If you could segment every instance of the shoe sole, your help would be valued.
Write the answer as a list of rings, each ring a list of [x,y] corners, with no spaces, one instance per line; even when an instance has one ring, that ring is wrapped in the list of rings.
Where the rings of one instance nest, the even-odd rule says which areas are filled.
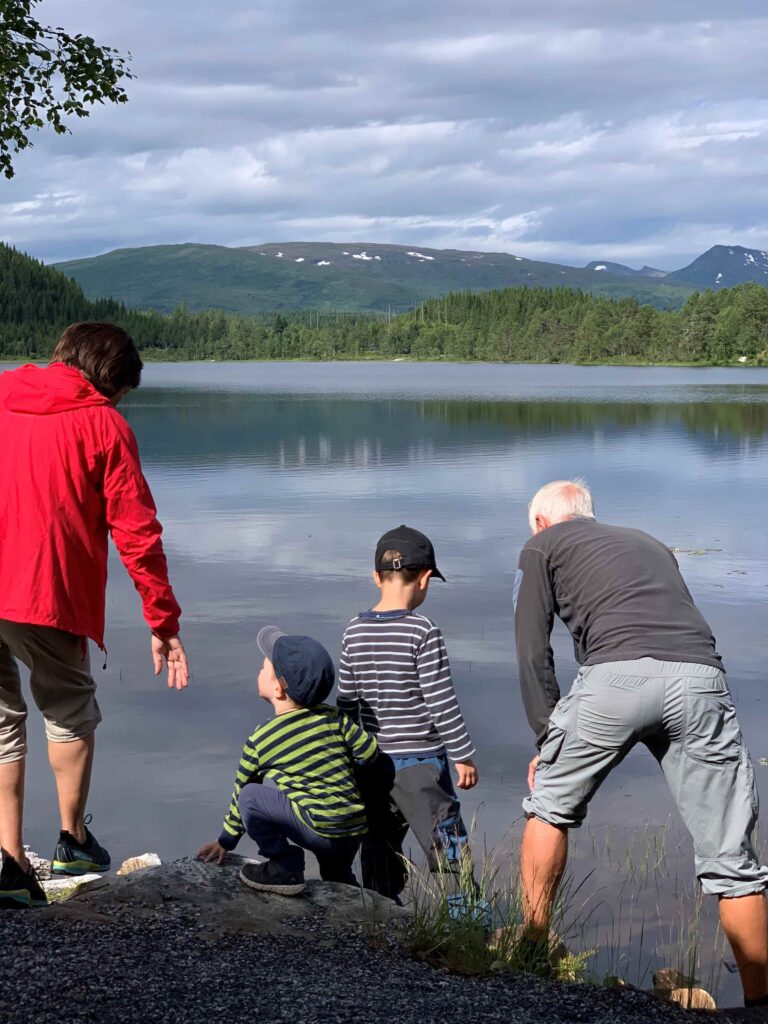
[[[305,883],[287,884],[282,885],[276,884],[255,882],[247,878],[241,870],[239,877],[241,882],[250,888],[260,891],[265,891],[287,896],[295,896],[300,894],[304,891],[306,887]]]
[[[51,873],[75,876],[91,873],[104,873],[109,871],[111,867],[111,862],[105,865],[101,865],[86,861],[80,861],[62,862],[54,860],[51,866]]]
[[[26,909],[32,906],[31,897],[29,891],[25,889],[19,890],[6,890],[0,893],[0,908],[5,909]]]

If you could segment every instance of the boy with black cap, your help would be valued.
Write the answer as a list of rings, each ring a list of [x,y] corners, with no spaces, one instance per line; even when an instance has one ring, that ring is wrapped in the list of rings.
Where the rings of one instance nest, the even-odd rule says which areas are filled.
[[[233,796],[218,840],[203,847],[196,857],[221,864],[227,851],[233,850],[244,832],[257,843],[265,862],[245,864],[240,873],[241,880],[251,888],[295,896],[304,890],[304,849],[315,853],[323,880],[354,884],[351,866],[367,824],[364,807],[355,780],[353,764],[369,762],[377,755],[377,741],[338,709],[322,703],[333,688],[335,675],[332,662],[325,648],[310,637],[286,635],[271,625],[259,631],[256,642],[265,659],[258,678],[259,695],[273,705],[275,717],[257,728],[246,742],[236,776]],[[277,789],[260,784],[266,777],[274,781]]]
[[[472,757],[474,751],[454,692],[447,654],[441,631],[429,618],[415,611],[426,599],[430,578],[445,579],[437,567],[431,541],[417,530],[403,525],[381,536],[376,548],[373,578],[382,595],[375,607],[352,618],[343,636],[339,676],[338,706],[376,736],[382,753],[372,770],[358,773],[366,804],[369,829],[361,851],[363,885],[395,899],[403,890],[407,876],[401,845],[410,827],[427,855],[430,871],[442,873],[450,902],[462,903],[459,880],[463,852],[467,851],[467,834],[452,781],[448,757],[455,763],[458,788],[471,789],[479,779]]]

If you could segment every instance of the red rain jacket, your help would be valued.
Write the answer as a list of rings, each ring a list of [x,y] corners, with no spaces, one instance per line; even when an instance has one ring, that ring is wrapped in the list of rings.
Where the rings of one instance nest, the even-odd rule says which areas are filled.
[[[52,627],[90,638],[103,647],[107,566],[107,537],[109,532],[142,600],[145,618],[153,633],[165,639],[178,633],[180,609],[170,587],[155,506],[141,469],[135,436],[124,418],[76,369],[57,362],[45,368],[29,365],[0,374],[0,618]]]

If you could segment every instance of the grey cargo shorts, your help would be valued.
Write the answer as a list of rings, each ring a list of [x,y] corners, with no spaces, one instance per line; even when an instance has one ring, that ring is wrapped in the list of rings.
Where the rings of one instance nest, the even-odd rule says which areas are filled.
[[[768,867],[760,865],[751,839],[758,813],[758,795],[750,756],[744,744],[723,671],[711,666],[644,659],[607,663],[580,669],[571,691],[558,702],[551,715],[531,795],[522,802],[525,814],[559,827],[579,827],[584,820],[589,802],[611,769],[620,763],[635,744],[642,741],[659,763],[684,822],[693,837],[697,875],[705,893],[734,898],[762,891],[768,886]]]

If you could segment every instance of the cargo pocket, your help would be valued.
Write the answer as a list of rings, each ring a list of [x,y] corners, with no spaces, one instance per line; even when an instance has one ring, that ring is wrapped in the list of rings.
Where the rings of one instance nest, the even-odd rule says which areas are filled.
[[[686,722],[684,748],[687,755],[697,761],[711,765],[722,765],[738,762],[742,755],[742,739],[734,706],[727,691],[699,692],[689,690],[686,695]]]
[[[741,755],[744,772],[744,776],[749,793],[750,804],[753,817],[753,828],[759,816],[759,795],[753,767],[749,753],[746,747],[742,745],[742,751]]]
[[[540,765],[549,765],[555,762],[562,748],[566,734],[564,730],[550,724],[547,734],[539,754]]]
[[[557,703],[550,716],[547,733],[539,753],[540,761],[542,765],[552,764],[557,760],[565,740],[572,716],[568,711],[576,696],[572,691]]]

